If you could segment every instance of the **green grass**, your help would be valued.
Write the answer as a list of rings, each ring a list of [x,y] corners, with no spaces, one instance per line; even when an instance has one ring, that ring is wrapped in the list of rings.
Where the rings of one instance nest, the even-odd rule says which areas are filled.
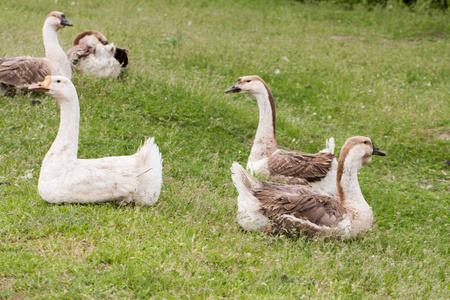
[[[373,8],[336,6],[329,3],[310,4],[284,0],[214,1],[73,1],[18,1],[0,2],[0,41],[0,56],[43,55],[40,29],[49,10],[62,10],[75,27],[60,31],[60,42],[66,50],[76,33],[90,29],[102,31],[112,43],[131,49],[129,71],[119,80],[98,80],[75,73],[73,79],[80,96],[81,114],[79,155],[87,158],[133,154],[145,137],[154,136],[164,158],[164,184],[158,205],[151,207],[123,207],[112,205],[51,205],[42,200],[36,190],[40,164],[55,137],[59,121],[59,109],[54,100],[41,94],[0,98],[0,182],[10,182],[0,186],[0,299],[43,298],[47,299],[156,298],[234,298],[245,299],[342,298],[449,299],[449,168],[442,165],[449,157],[450,25],[447,14],[437,11],[419,13],[400,7]],[[246,163],[258,121],[258,111],[254,99],[246,95],[225,95],[224,90],[233,84],[240,75],[259,74],[272,89],[277,105],[277,136],[280,147],[314,152],[322,148],[327,138],[334,136],[339,148],[348,137],[356,135],[370,136],[387,157],[377,157],[360,171],[359,181],[364,195],[374,210],[375,224],[372,231],[358,239],[342,242],[309,241],[242,231],[235,220],[237,192],[232,184],[229,169],[233,161]],[[34,178],[21,179],[30,169]],[[39,100],[42,104],[32,105],[31,100]]]

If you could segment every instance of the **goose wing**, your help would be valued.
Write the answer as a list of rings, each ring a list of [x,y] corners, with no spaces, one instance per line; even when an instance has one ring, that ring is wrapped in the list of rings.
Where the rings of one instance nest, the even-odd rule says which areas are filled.
[[[77,45],[72,47],[67,53],[67,55],[70,61],[74,64],[78,62],[80,58],[86,57],[92,54],[94,54],[95,49],[95,45],[88,45],[84,44],[82,45]]]
[[[0,58],[0,82],[9,85],[18,87],[22,86],[26,86],[35,83],[43,81],[47,75],[50,75],[50,69],[45,60],[41,58],[23,57],[16,58]]]
[[[268,166],[271,175],[279,175],[304,178],[310,182],[317,181],[325,177],[331,169],[333,160],[335,158],[334,154],[320,152],[315,154],[311,154],[300,152],[288,152],[283,150],[279,150],[269,157]]]
[[[291,215],[297,218],[306,220],[318,226],[334,226],[345,214],[345,210],[337,197],[333,195],[328,195],[316,193],[313,189],[305,187],[292,187],[280,184],[276,184],[264,182],[262,187],[253,189],[250,193],[260,201],[262,213],[267,217],[277,220],[279,216],[286,215]]]

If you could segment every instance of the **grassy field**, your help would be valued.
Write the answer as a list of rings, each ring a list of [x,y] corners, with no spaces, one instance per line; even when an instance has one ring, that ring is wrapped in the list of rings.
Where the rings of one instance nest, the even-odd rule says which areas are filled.
[[[56,135],[59,122],[59,108],[54,100],[41,94],[0,99],[0,299],[52,299],[205,298],[274,299],[313,298],[450,299],[449,227],[449,168],[442,164],[449,158],[450,117],[450,25],[447,14],[436,11],[415,13],[392,4],[385,9],[312,4],[284,0],[212,1],[32,1],[18,0],[0,3],[0,56],[43,55],[41,31],[45,17],[50,10],[62,10],[75,27],[60,31],[60,42],[66,50],[76,33],[93,28],[103,32],[112,43],[130,49],[130,70],[119,80],[100,80],[74,73],[73,80],[80,96],[81,114],[79,155],[88,158],[133,154],[145,137],[154,136],[164,159],[164,184],[158,205],[150,207],[124,207],[113,205],[51,205],[42,200],[36,190],[40,164]],[[237,192],[232,184],[229,168],[234,160],[246,164],[258,121],[257,105],[252,97],[245,95],[225,95],[224,90],[234,84],[239,76],[259,74],[270,86],[276,100],[278,144],[283,148],[315,152],[323,147],[327,138],[334,136],[338,150],[348,137],[356,135],[370,136],[387,157],[377,157],[360,171],[359,182],[366,199],[374,210],[375,226],[368,234],[355,240],[329,242],[243,232],[235,220]]]

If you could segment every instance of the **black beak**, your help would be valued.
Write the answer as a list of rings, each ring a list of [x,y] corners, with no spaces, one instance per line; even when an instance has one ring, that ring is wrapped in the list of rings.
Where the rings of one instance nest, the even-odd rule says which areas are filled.
[[[377,147],[374,144],[372,140],[373,150],[372,156],[373,155],[386,156],[386,154]]]
[[[73,24],[69,22],[66,18],[64,14],[61,15],[61,20],[60,24],[64,26],[73,26]]]
[[[240,88],[235,85],[225,91],[225,94],[232,93],[239,93],[241,90],[241,88]]]

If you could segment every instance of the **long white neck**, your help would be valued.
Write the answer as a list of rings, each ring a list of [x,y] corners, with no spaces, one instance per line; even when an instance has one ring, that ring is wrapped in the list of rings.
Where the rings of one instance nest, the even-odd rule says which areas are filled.
[[[47,22],[45,22],[43,28],[43,41],[45,53],[46,58],[51,62],[51,69],[52,75],[61,75],[71,79],[71,69],[70,62],[67,57],[65,53],[61,47],[59,43],[58,36],[58,30],[53,26]]]
[[[356,236],[361,232],[365,232],[369,230],[373,222],[373,214],[371,208],[365,200],[360,188],[358,180],[358,172],[362,166],[361,159],[356,159],[352,158],[353,154],[351,150],[346,157],[343,157],[343,161],[339,160],[337,180],[337,187],[340,200],[343,205],[350,220],[351,226],[351,235]]]
[[[252,148],[251,150],[250,159],[256,161],[268,156],[275,152],[277,148],[276,138],[275,115],[275,106],[273,101],[273,97],[267,89],[263,89],[263,90],[255,94],[253,94],[257,101],[259,109],[259,123]]]
[[[60,122],[58,134],[50,149],[44,159],[43,164],[49,163],[52,159],[57,159],[59,163],[64,162],[72,161],[77,159],[78,142],[79,132],[79,126],[80,112],[79,108],[78,97],[75,90],[68,92],[58,100],[60,107]]]

